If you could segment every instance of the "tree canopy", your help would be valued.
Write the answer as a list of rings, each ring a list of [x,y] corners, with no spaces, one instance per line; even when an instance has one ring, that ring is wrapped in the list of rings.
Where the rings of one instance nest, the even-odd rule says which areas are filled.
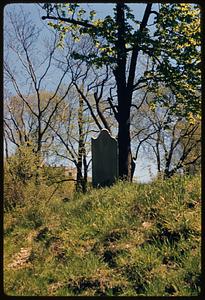
[[[133,12],[128,5],[123,4],[124,15],[123,32],[122,38],[124,42],[124,56],[128,57],[131,53],[134,67],[134,51],[136,56],[139,51],[150,56],[150,69],[141,75],[140,82],[145,81],[151,81],[152,89],[158,92],[156,101],[165,100],[160,93],[160,85],[163,84],[171,88],[175,95],[177,104],[173,107],[173,111],[191,119],[195,115],[199,116],[201,112],[200,90],[201,88],[201,72],[200,68],[201,64],[200,49],[201,42],[200,27],[200,8],[198,4],[181,3],[161,4],[158,12],[151,9],[152,5],[147,5],[142,22],[136,19]],[[75,2],[71,4],[45,5],[48,13],[48,19],[58,20],[58,24],[50,20],[48,24],[59,31],[59,46],[63,47],[64,38],[67,32],[71,32],[73,37],[76,42],[85,35],[89,35],[92,39],[93,43],[93,51],[87,55],[83,54],[83,49],[77,52],[73,51],[73,56],[77,59],[81,59],[98,67],[102,67],[107,64],[115,70],[117,62],[117,52],[123,50],[119,46],[117,15],[117,6],[114,6],[113,12],[102,19],[97,17],[95,10],[87,11]],[[148,26],[148,18],[150,18],[151,14],[155,15],[153,23]],[[131,67],[131,62],[130,64],[129,72]]]

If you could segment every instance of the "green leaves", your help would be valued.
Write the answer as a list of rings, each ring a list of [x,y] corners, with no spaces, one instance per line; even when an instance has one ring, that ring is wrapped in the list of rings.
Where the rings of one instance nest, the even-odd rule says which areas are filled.
[[[153,60],[157,66],[155,68],[155,76],[163,75],[163,80],[165,85],[170,87],[175,95],[178,103],[179,111],[174,111],[180,114],[184,114],[185,117],[189,118],[188,113],[196,114],[200,114],[201,106],[201,97],[200,93],[201,85],[201,71],[199,67],[200,57],[200,11],[198,6],[194,6],[190,4],[162,4],[159,13],[158,21],[156,27],[157,29],[154,35],[155,43]],[[183,107],[183,111],[182,113],[181,107]]]
[[[61,21],[56,24],[49,22],[48,24],[59,32],[59,46],[63,46],[63,40],[65,37],[66,32],[71,31],[74,41],[78,41],[77,40],[79,36],[88,35],[92,40],[94,47],[98,49],[95,57],[96,58],[92,57],[92,63],[99,67],[103,64],[111,63],[110,64],[116,63],[116,49],[117,33],[116,14],[114,9],[114,18],[111,14],[106,16],[104,19],[96,18],[96,11],[92,10],[89,12],[84,9],[77,4],[63,4],[65,5],[60,4],[56,5],[57,7],[57,11],[62,13],[60,15],[66,18],[70,18],[69,22],[65,22]],[[131,24],[131,22],[135,22],[134,16],[128,6],[125,6],[126,14],[127,19],[125,23],[125,41],[129,48],[131,46],[135,43],[137,33],[136,29],[137,20],[135,24],[135,29]],[[81,57],[83,55],[77,56],[75,52],[74,57],[84,59],[91,62],[91,57]],[[65,7],[67,8],[67,12],[65,11]],[[145,31],[143,34],[146,35]]]
[[[169,87],[174,94],[179,104],[175,109],[175,113],[183,114],[187,118],[190,111],[194,116],[200,114],[201,104],[201,98],[200,91],[201,87],[200,52],[201,43],[200,38],[200,11],[198,5],[188,4],[182,3],[178,4],[174,4],[161,4],[155,25],[155,31],[150,32],[147,27],[142,31],[139,30],[140,23],[135,17],[128,5],[124,5],[125,20],[124,29],[124,39],[126,50],[126,56],[137,45],[144,55],[148,55],[151,59],[151,70],[147,69],[147,74],[144,74],[145,79],[153,77],[151,89],[157,92],[158,86],[163,84],[165,87]],[[65,7],[67,7],[67,14],[71,16],[71,22],[58,22],[58,24],[53,24],[49,21],[50,26],[59,31],[59,46],[62,46],[66,33],[70,31],[75,42],[78,42],[81,37],[85,35],[90,37],[93,43],[93,47],[94,51],[88,55],[74,53],[73,57],[83,60],[98,67],[98,68],[106,64],[112,65],[117,63],[117,31],[118,31],[116,6],[113,10],[114,16],[110,14],[103,19],[97,18],[95,9],[88,12],[78,4],[73,3],[71,4],[57,5],[58,8],[65,12]],[[72,20],[76,20],[82,23],[73,23]],[[47,8],[51,10],[51,6]],[[181,108],[177,111],[177,107]]]

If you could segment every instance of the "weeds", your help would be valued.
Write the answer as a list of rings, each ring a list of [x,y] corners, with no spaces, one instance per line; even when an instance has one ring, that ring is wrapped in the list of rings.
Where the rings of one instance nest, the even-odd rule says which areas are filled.
[[[68,296],[135,296],[139,295],[148,296],[192,296],[199,295],[201,286],[200,241],[201,232],[200,185],[200,177],[177,177],[164,181],[160,179],[150,184],[132,184],[119,182],[110,188],[92,189],[86,194],[73,194],[69,192],[67,197],[63,185],[46,205],[46,200],[52,192],[51,187],[42,184],[35,190],[35,185],[29,184],[24,192],[24,204],[20,203],[5,212],[4,219],[4,229],[5,233],[4,242],[4,292],[9,295]]]

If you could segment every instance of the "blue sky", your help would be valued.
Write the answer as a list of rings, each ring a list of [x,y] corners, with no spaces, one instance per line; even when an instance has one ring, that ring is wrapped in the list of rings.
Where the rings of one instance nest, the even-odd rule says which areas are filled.
[[[4,13],[4,26],[7,22],[6,20],[5,13],[11,9],[15,8],[18,12],[20,6],[29,14],[31,19],[36,23],[41,30],[41,34],[46,37],[48,34],[48,30],[47,21],[44,21],[40,18],[45,14],[40,7],[36,4],[24,3],[19,4],[9,4],[5,6]],[[156,174],[156,168],[152,161],[149,160],[145,154],[141,153],[140,154],[136,163],[136,170],[134,175],[138,181],[142,182],[146,182],[150,180],[152,176]],[[112,11],[113,4],[109,3],[98,4],[90,3],[84,4],[86,8],[95,9],[99,17],[102,18],[104,17]],[[138,4],[136,3],[128,5],[133,9],[133,12],[138,20],[141,20],[146,4]],[[152,4],[156,7],[159,4]]]

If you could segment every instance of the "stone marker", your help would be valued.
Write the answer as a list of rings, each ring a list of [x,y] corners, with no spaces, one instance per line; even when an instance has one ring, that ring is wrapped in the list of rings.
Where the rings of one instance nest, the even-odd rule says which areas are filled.
[[[113,184],[118,177],[118,144],[116,139],[112,137],[107,129],[102,129],[98,137],[96,138],[92,138],[92,182],[94,187],[103,186],[109,186]]]

